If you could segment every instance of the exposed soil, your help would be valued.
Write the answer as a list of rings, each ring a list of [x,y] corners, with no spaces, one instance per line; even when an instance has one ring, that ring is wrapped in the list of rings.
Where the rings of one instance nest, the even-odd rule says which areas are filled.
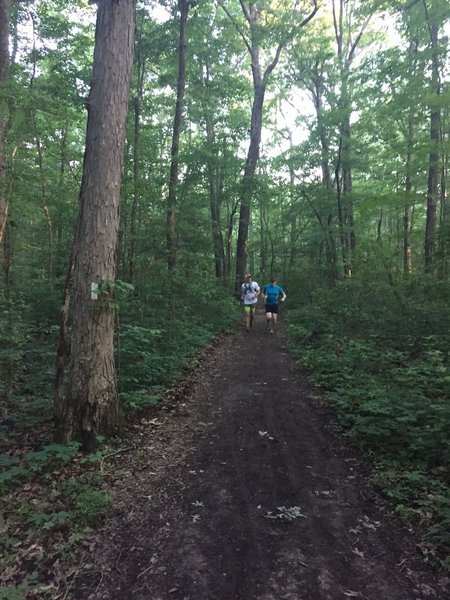
[[[81,600],[340,600],[355,598],[370,600],[421,600],[450,598],[448,579],[425,564],[414,537],[396,519],[385,500],[369,485],[364,468],[340,436],[322,398],[287,352],[282,327],[271,337],[265,330],[264,314],[259,313],[250,334],[242,328],[234,335],[220,337],[185,381],[183,388],[172,391],[172,398],[130,431],[121,451],[105,460],[106,477],[118,509],[105,524],[99,539],[93,540],[91,550],[66,596]]]

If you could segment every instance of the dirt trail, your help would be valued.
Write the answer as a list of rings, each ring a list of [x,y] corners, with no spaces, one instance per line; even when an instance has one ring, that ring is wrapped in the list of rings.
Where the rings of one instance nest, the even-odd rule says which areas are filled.
[[[89,573],[78,579],[74,591],[77,600],[326,600],[357,598],[368,600],[425,600],[450,598],[446,579],[423,565],[413,539],[394,518],[387,506],[367,482],[363,470],[335,432],[327,410],[286,350],[282,329],[273,336],[266,334],[263,313],[258,314],[252,331],[248,334],[242,329],[213,349],[198,371],[196,387],[189,399],[165,410],[160,410],[135,432],[140,438],[138,451],[113,457],[109,466],[109,479],[119,508],[115,516],[107,522],[94,552],[96,562]]]

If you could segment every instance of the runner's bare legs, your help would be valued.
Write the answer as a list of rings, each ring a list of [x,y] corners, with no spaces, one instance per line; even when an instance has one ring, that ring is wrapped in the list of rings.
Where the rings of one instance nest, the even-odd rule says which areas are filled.
[[[274,329],[274,325],[276,324],[276,319],[277,315],[275,313],[267,312],[266,313],[267,325],[267,329],[269,333],[273,333]]]

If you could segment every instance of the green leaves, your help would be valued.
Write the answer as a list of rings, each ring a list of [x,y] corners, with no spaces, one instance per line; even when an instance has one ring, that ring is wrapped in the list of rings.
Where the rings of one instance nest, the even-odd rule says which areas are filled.
[[[450,490],[447,479],[447,470],[450,463],[450,402],[450,378],[448,322],[450,315],[448,296],[450,292],[448,282],[409,282],[386,288],[381,281],[349,281],[333,290],[318,290],[313,295],[313,302],[289,313],[289,333],[292,352],[310,371],[312,382],[330,392],[329,398],[346,433],[366,454],[373,466],[375,482],[380,485],[396,507],[397,515],[408,523],[423,527],[427,536],[440,546],[440,555],[444,564],[448,564],[445,555],[450,554],[449,517]]]
[[[44,529],[51,529],[58,525],[67,523],[71,517],[71,513],[66,511],[59,511],[59,512],[47,514],[45,513],[34,513],[30,515],[27,521],[29,523],[43,528]]]
[[[108,493],[92,488],[85,488],[76,498],[74,504],[74,509],[72,517],[75,523],[80,527],[93,526],[109,511],[112,506],[112,498]]]
[[[0,473],[0,491],[10,485],[18,485],[38,475],[52,470],[71,461],[77,455],[80,445],[76,442],[71,442],[67,444],[51,444],[43,447],[42,450],[25,454],[22,460],[6,455],[0,455],[0,463],[8,466],[13,464],[17,465]]]

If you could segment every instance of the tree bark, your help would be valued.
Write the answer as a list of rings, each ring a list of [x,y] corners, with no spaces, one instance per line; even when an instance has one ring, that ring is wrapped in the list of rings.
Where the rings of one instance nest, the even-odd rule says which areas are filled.
[[[290,208],[290,232],[289,236],[290,240],[289,247],[289,266],[292,270],[296,262],[297,258],[297,230],[298,226],[297,219],[297,209],[294,190],[295,190],[295,172],[291,160],[289,163],[289,186]],[[292,152],[293,146],[291,131],[289,132],[290,142],[290,147]]]
[[[321,160],[322,182],[329,212],[328,213],[326,231],[326,240],[327,256],[331,269],[333,279],[338,279],[338,262],[336,250],[336,244],[333,232],[333,223],[334,217],[331,205],[332,194],[333,194],[330,168],[329,161],[329,145],[326,133],[326,128],[323,117],[323,78],[317,63],[313,77],[313,97],[316,113],[318,133],[320,144]]]
[[[225,278],[225,257],[224,242],[221,221],[221,196],[223,185],[223,176],[220,171],[219,166],[219,154],[216,142],[216,137],[214,127],[214,122],[208,106],[210,81],[209,72],[209,66],[206,62],[205,66],[205,75],[203,83],[205,94],[202,101],[205,124],[206,137],[208,145],[208,159],[207,163],[210,203],[210,208],[212,228],[212,235],[215,270],[215,275],[217,279],[223,282]]]
[[[12,249],[11,232],[8,224],[9,202],[7,188],[6,165],[6,133],[5,116],[3,112],[3,103],[0,101],[0,265],[4,283],[5,316],[6,322],[4,336],[6,340],[12,340],[13,332],[13,326],[11,289],[12,285],[11,276]],[[10,0],[0,0],[0,93],[3,88],[8,75],[10,63],[9,48],[9,34]],[[8,402],[12,390],[13,374],[13,361],[8,357],[5,362],[3,384],[0,389],[4,396],[5,401]]]
[[[141,108],[142,102],[146,59],[143,48],[142,34],[138,25],[136,28],[136,82],[135,95],[133,99],[133,115],[134,119],[133,142],[133,195],[130,219],[130,233],[129,268],[129,276],[131,284],[135,281],[136,273],[137,235],[137,220],[140,197],[140,144],[141,122]]]
[[[80,208],[74,245],[73,276],[73,321],[67,394],[59,407],[55,405],[58,437],[64,441],[79,439],[88,451],[95,446],[97,436],[114,434],[120,423],[120,415],[114,359],[114,334],[115,310],[113,294],[116,271],[116,252],[119,218],[119,206],[124,144],[134,40],[135,0],[99,0],[97,18],[92,82],[88,105],[88,118],[82,183],[80,193]],[[98,300],[91,296],[91,284],[98,284]]]
[[[436,100],[435,104],[432,108],[430,116],[430,146],[428,176],[427,195],[427,206],[425,236],[424,247],[424,269],[426,274],[432,274],[434,265],[435,236],[436,224],[436,215],[438,199],[439,159],[438,147],[440,136],[440,128],[441,114],[438,100],[440,93],[439,72],[437,50],[438,42],[438,25],[432,22],[429,27],[432,50],[432,87],[435,94]]]
[[[5,138],[6,134],[5,121],[1,103],[0,106],[0,244],[3,240],[8,217],[9,205],[6,187],[6,171]],[[9,53],[9,28],[10,6],[10,0],[0,0],[0,90],[2,90],[8,75],[10,62]]]
[[[130,219],[130,239],[129,262],[129,276],[131,284],[135,281],[136,273],[137,236],[137,217],[139,201],[139,168],[140,122],[141,99],[139,91],[137,91],[137,95],[134,99],[133,105],[134,111],[134,129],[133,152],[133,195]]]
[[[440,212],[439,235],[439,247],[438,251],[440,256],[439,273],[439,277],[445,277],[448,272],[448,262],[449,258],[448,254],[449,242],[449,224],[448,195],[449,156],[447,151],[442,157],[441,179],[440,192]]]
[[[408,111],[408,120],[406,134],[407,153],[406,157],[405,192],[405,201],[403,221],[403,275],[406,277],[410,275],[412,271],[412,264],[411,229],[412,215],[411,194],[413,185],[412,174],[413,144],[414,146],[414,128],[413,124],[414,108],[411,104]],[[409,55],[411,62],[411,76],[413,79],[414,73],[414,62],[417,55],[418,43],[416,39],[411,38],[409,46]]]
[[[360,25],[358,32],[354,36],[354,28],[348,7],[348,0],[332,0],[332,6],[333,22],[341,82],[340,98],[338,103],[342,114],[340,126],[340,137],[338,163],[341,173],[336,169],[336,182],[338,187],[337,198],[339,225],[345,276],[350,278],[352,273],[351,258],[356,245],[356,240],[353,219],[351,127],[350,120],[352,109],[351,91],[349,85],[350,72],[356,51],[368,24],[374,13],[375,8],[373,6]]]
[[[408,134],[407,145],[408,147],[406,159],[405,195],[405,200],[403,224],[403,272],[404,276],[410,275],[412,270],[412,256],[410,235],[411,231],[411,225],[412,211],[411,202],[412,180],[411,168],[412,160],[413,131],[412,112],[412,107],[409,112],[408,121]]]
[[[41,205],[44,215],[46,223],[48,236],[48,255],[47,276],[51,287],[54,282],[54,241],[53,224],[47,200],[45,175],[44,174],[44,159],[40,137],[36,131],[36,146],[40,179],[41,197]],[[35,124],[35,131],[36,129],[36,122]]]
[[[221,225],[220,210],[220,196],[221,180],[218,171],[217,164],[215,164],[211,155],[208,162],[208,172],[210,196],[210,207],[212,226],[212,234],[214,254],[215,271],[215,275],[218,280],[224,281],[224,269],[225,261],[224,244]],[[211,149],[215,144],[214,128],[205,114],[207,139]]]
[[[238,205],[237,199],[228,210],[227,213],[226,241],[225,252],[226,257],[225,268],[225,277],[227,280],[232,278],[232,248],[233,234],[235,222],[235,218],[237,213]]]
[[[254,182],[254,176],[259,155],[262,127],[262,115],[265,90],[265,84],[262,83],[259,70],[259,64],[252,64],[254,75],[254,96],[252,108],[250,139],[250,143],[245,165],[243,179],[241,185],[241,192],[240,196],[241,200],[236,255],[236,293],[239,293],[241,284],[246,269],[248,252],[248,239],[249,221]],[[257,71],[256,79],[261,81],[255,81],[255,71]]]
[[[178,72],[176,106],[173,127],[171,154],[171,159],[168,194],[167,205],[167,262],[169,274],[171,276],[176,265],[176,202],[178,175],[179,157],[179,145],[185,89],[186,47],[186,28],[189,6],[189,0],[178,0],[178,5],[180,13],[179,43],[178,46]]]
[[[337,207],[339,230],[339,234],[341,251],[344,274],[347,278],[350,278],[352,273],[351,268],[350,258],[348,254],[348,246],[345,227],[345,222],[342,198],[342,185],[340,176],[342,147],[342,138],[340,142],[338,154],[338,159],[335,171],[335,181],[336,191]]]

